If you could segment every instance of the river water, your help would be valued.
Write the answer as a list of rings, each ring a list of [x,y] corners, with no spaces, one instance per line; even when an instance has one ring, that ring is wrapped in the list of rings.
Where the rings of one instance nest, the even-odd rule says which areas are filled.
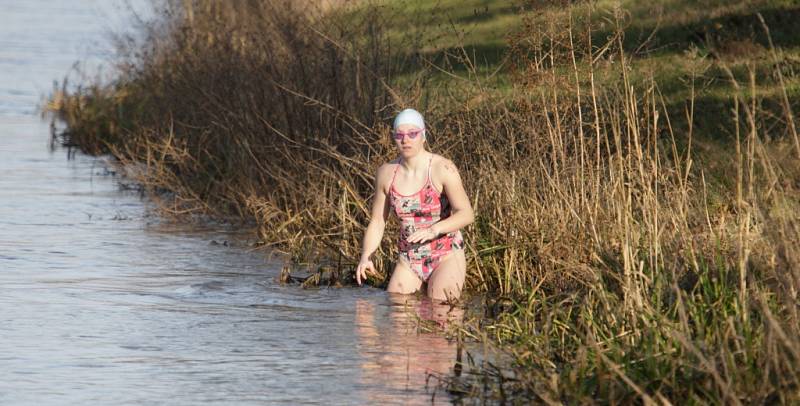
[[[280,264],[248,246],[248,234],[218,225],[183,225],[157,218],[137,193],[125,190],[102,159],[78,154],[70,160],[63,149],[49,150],[50,124],[40,119],[37,107],[51,90],[53,80],[64,78],[75,61],[85,61],[89,73],[111,55],[108,34],[125,22],[126,11],[101,0],[0,0],[0,404],[20,405],[113,404],[424,404],[452,402],[445,391],[426,384],[429,374],[451,374],[455,365],[457,346],[439,335],[419,332],[416,318],[443,319],[447,310],[420,299],[401,304],[375,288],[305,290],[275,282]]]

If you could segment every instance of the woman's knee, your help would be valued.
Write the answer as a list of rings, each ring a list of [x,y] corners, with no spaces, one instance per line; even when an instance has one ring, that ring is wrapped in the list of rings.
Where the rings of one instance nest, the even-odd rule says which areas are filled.
[[[421,287],[422,283],[417,275],[413,273],[409,267],[401,262],[399,262],[395,267],[387,288],[387,292],[391,293],[410,294],[416,292]]]
[[[429,283],[427,291],[428,296],[432,299],[446,301],[459,299],[460,297],[464,281],[448,280],[443,281],[438,279],[437,283]]]

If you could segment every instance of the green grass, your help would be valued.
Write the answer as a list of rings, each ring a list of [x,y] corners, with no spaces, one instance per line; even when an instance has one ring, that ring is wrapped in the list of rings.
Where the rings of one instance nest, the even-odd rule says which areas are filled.
[[[695,96],[726,99],[731,96],[727,80],[717,66],[720,60],[730,65],[741,79],[745,79],[745,66],[755,65],[760,85],[774,85],[767,39],[755,13],[760,13],[769,27],[773,43],[780,51],[780,62],[788,66],[787,87],[795,90],[800,84],[800,76],[793,73],[800,71],[800,25],[790,22],[800,17],[800,9],[788,0],[739,1],[711,0],[700,1],[678,0],[663,0],[652,2],[601,0],[589,5],[580,3],[571,9],[573,24],[579,32],[591,26],[593,46],[597,49],[614,33],[613,14],[616,9],[624,9],[623,20],[626,32],[622,43],[626,53],[633,56],[632,68],[634,84],[655,78],[667,103],[677,103],[689,98],[688,71],[697,70]],[[519,81],[511,73],[511,62],[507,60],[510,37],[519,32],[527,22],[543,27],[549,24],[567,26],[570,12],[558,2],[545,2],[510,0],[426,1],[420,0],[386,1],[377,2],[386,10],[387,34],[396,44],[412,43],[421,51],[420,58],[428,63],[407,63],[397,82],[401,84],[410,83],[426,65],[430,70],[427,84],[436,87],[459,86],[477,76],[487,88],[496,90],[505,95],[514,94],[514,84]],[[597,87],[619,78],[598,76]],[[464,56],[471,60],[472,68],[463,62]],[[613,54],[599,62],[613,61]],[[774,97],[775,93],[766,93],[765,97]],[[433,65],[447,71],[443,74]],[[518,38],[521,44],[526,38]]]

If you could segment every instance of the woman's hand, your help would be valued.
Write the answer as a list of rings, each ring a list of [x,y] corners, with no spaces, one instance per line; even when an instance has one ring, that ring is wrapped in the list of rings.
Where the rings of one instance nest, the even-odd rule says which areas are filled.
[[[420,229],[411,234],[408,238],[408,242],[413,243],[423,243],[434,239],[439,236],[439,232],[433,226],[424,229]]]
[[[356,269],[356,273],[355,277],[359,286],[362,284],[362,279],[366,281],[368,272],[376,276],[377,272],[373,263],[370,259],[362,259],[358,265]]]

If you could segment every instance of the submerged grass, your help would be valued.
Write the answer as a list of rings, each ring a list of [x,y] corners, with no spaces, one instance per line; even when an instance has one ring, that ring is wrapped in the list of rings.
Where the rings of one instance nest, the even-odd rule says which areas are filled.
[[[431,127],[431,148],[457,162],[476,212],[476,222],[467,229],[468,290],[486,294],[486,318],[466,323],[462,334],[496,344],[514,355],[509,371],[484,369],[484,374],[442,378],[452,392],[477,399],[581,403],[791,403],[800,401],[800,334],[797,293],[800,288],[800,148],[795,121],[798,103],[795,36],[781,15],[795,15],[797,8],[777,1],[707,2],[702,9],[684,1],[660,1],[653,17],[636,2],[471,2],[468,9],[450,1],[327,5],[278,1],[225,3],[167,1],[144,43],[129,43],[115,82],[55,92],[49,108],[69,126],[62,140],[91,153],[110,152],[131,169],[167,213],[233,216],[256,222],[263,245],[290,253],[294,260],[320,264],[305,283],[347,284],[359,253],[375,169],[394,154],[386,123],[400,107],[421,106]],[[456,34],[437,43],[437,32],[409,30],[411,10],[420,10],[431,19],[442,15]],[[478,32],[508,19],[518,28],[503,41],[460,33],[467,25]],[[394,254],[390,229],[375,264],[387,270]]]

